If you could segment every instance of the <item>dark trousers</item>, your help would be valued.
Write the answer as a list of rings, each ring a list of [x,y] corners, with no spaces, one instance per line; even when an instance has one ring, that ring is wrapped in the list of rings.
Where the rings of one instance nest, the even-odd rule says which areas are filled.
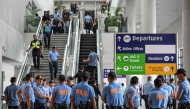
[[[71,109],[68,107],[66,108],[60,107],[54,109]]]
[[[50,75],[52,81],[53,79],[53,68],[54,70],[54,77],[56,77],[58,69],[58,62],[56,61],[52,61],[52,64],[49,63]]]
[[[76,7],[73,7],[73,13],[76,14]]]
[[[8,106],[8,109],[19,109],[19,106]]]
[[[90,66],[88,65],[85,70],[86,71],[92,72],[91,73],[92,79],[91,77],[92,80],[95,79],[95,71],[97,67],[98,66]]]
[[[40,106],[36,107],[35,105],[34,109],[47,109],[47,107],[45,106]]]
[[[87,23],[86,21],[85,25],[86,33],[87,35],[87,30],[89,30],[89,35],[90,33],[91,27],[91,23]]]
[[[53,24],[55,25],[54,29],[54,33],[57,33],[58,31],[58,19],[53,19]]]
[[[148,97],[150,96],[146,95],[144,97],[145,105],[146,109],[149,109],[148,101]]]
[[[45,32],[44,39],[45,46],[51,47],[50,46],[50,42],[51,36],[51,32]],[[48,39],[48,45],[46,40],[46,39]]]
[[[174,98],[172,103],[173,109],[176,109],[176,98],[175,100]]]
[[[93,29],[93,33],[96,34],[96,30],[98,29],[94,28]]]
[[[32,51],[33,61],[34,67],[39,68],[40,64],[40,50],[34,50]],[[37,58],[37,64],[36,61],[36,56]]]
[[[20,108],[22,109],[27,109],[26,105],[25,107]],[[29,109],[35,109],[34,106],[30,106],[32,107]]]

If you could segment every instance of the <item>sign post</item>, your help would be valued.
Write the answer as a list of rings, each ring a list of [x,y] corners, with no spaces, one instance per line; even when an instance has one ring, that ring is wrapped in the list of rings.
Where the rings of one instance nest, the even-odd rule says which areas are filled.
[[[177,35],[175,34],[119,34],[121,33],[115,35],[115,70],[116,74],[121,75],[125,74],[126,75],[132,75],[136,74],[145,75],[159,74],[170,75],[175,73],[176,71],[177,63],[176,65],[177,59],[176,60],[177,46]]]

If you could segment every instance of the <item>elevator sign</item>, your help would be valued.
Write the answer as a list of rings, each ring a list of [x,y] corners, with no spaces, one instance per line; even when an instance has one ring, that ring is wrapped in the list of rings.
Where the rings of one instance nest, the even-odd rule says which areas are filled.
[[[175,73],[176,71],[177,63],[176,65],[177,59],[176,61],[177,45],[177,35],[175,34],[116,34],[115,39],[115,70],[118,75],[123,75],[123,74],[127,75],[142,74],[140,75],[159,74],[170,75]]]

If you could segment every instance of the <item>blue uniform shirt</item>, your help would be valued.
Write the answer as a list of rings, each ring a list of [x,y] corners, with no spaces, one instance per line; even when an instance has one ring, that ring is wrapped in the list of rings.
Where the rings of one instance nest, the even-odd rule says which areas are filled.
[[[65,84],[60,84],[60,85],[56,87],[53,89],[53,94],[51,95],[55,97],[55,103],[61,104],[60,103],[66,102],[66,104],[70,104],[70,97],[72,90],[70,87]]]
[[[88,101],[90,101],[90,98],[95,97],[95,93],[93,87],[87,84],[89,83],[85,82],[81,81],[83,82],[81,82],[74,87],[72,91],[71,96],[74,96],[75,98],[75,105],[79,105],[81,100],[82,104],[87,104]]]
[[[30,100],[33,102],[35,102],[34,92],[30,82],[26,82],[21,86],[20,90],[22,93],[24,101],[26,102],[26,94],[30,94]]]
[[[144,95],[149,95],[151,91],[151,90],[154,86],[152,82],[147,82],[143,85],[143,89]]]
[[[34,78],[32,84],[31,83],[32,87],[34,87],[36,86],[36,78]]]
[[[168,103],[168,92],[162,88],[158,89],[155,89],[155,91],[151,92],[149,95],[148,101],[151,101],[151,108],[166,108]]]
[[[129,86],[126,90],[125,93],[125,101],[126,99],[125,104],[126,102],[126,107],[129,107],[128,102],[127,103],[128,98],[132,98],[133,100],[133,104],[135,108],[138,108],[140,105],[140,97],[138,93],[136,88],[134,86],[130,85]]]
[[[92,21],[92,17],[88,15],[84,17],[85,22],[90,23]]]
[[[168,91],[168,96],[171,96],[172,92],[172,87],[168,85],[164,85],[166,86],[162,86],[163,89]]]
[[[181,92],[182,94],[180,100],[179,98],[179,103],[185,103],[190,102],[190,86],[188,81],[186,80],[188,79],[186,79],[182,81],[179,86],[178,92]]]
[[[88,63],[89,66],[97,66],[97,61],[99,58],[99,56],[94,52],[93,52],[89,54],[88,57],[89,59],[90,57],[90,61]]]
[[[49,24],[45,24],[44,27],[45,28],[45,32],[51,32],[51,25]]]
[[[37,102],[43,103],[45,106],[46,100],[47,102],[46,98],[40,98],[35,94],[40,93],[42,95],[46,96],[45,90],[42,88],[42,86],[37,85],[34,87],[35,99],[39,101]]]
[[[58,19],[60,16],[58,12],[54,13],[51,15],[55,18],[53,19]]]
[[[54,51],[49,51],[48,56],[49,56],[51,61],[57,61],[57,58],[59,55],[57,51],[53,52]]]
[[[110,83],[106,86],[104,87],[103,91],[102,96],[106,98],[107,105],[110,106],[123,106],[123,101],[124,103],[123,99],[122,86],[121,85],[116,83],[117,82],[112,82]]]
[[[169,84],[169,86],[171,86],[173,91],[176,91],[176,86],[173,84]]]
[[[42,88],[45,92],[47,95],[48,96],[50,96],[51,92],[52,93],[51,89],[47,84],[46,86],[42,86]]]
[[[125,89],[126,89],[123,85],[122,88],[122,93],[124,94],[125,93]]]
[[[5,88],[4,94],[7,96],[8,100],[8,106],[19,106],[20,104],[19,100],[20,102],[20,100],[16,94],[16,91],[20,89],[20,87],[14,84],[12,84],[8,86]]]

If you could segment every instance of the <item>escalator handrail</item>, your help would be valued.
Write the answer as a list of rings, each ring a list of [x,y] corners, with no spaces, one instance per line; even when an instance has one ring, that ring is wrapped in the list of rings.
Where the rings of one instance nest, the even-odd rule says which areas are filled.
[[[71,41],[71,37],[72,27],[71,29],[72,25],[72,22],[74,21],[70,20],[69,30],[68,35],[67,43],[65,47],[64,56],[64,58],[62,66],[62,70],[61,74],[65,75],[66,73],[66,63],[68,60],[67,61],[68,55],[70,55],[69,52],[69,48],[71,44],[70,41]]]
[[[76,29],[75,43],[74,52],[73,65],[72,71],[72,75],[70,76],[74,76],[76,74],[76,70],[78,66],[77,67],[78,64],[78,60],[77,62],[78,58],[77,60],[78,56],[78,51],[79,37],[79,30],[80,32],[79,27],[79,22],[80,22],[78,18]]]
[[[17,79],[16,84],[19,85],[22,79],[22,77],[24,73],[25,68],[27,63],[28,57],[31,51],[31,49],[27,52],[25,53],[27,54],[25,54],[23,62],[18,75]],[[40,22],[39,22],[37,30],[35,35],[37,36],[40,41],[41,39],[40,35],[41,31],[42,23],[42,18],[41,16]],[[31,45],[28,45],[28,49],[30,46]]]

